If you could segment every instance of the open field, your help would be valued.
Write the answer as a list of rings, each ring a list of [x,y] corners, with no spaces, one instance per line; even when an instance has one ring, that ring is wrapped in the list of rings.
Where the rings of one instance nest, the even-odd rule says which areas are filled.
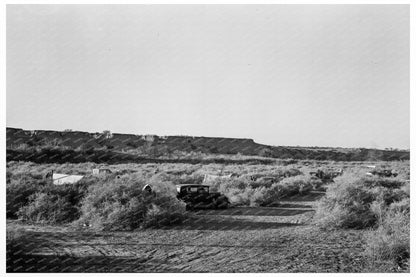
[[[181,224],[153,227],[142,227],[124,231],[116,230],[95,229],[72,222],[54,223],[50,221],[8,216],[7,231],[16,238],[8,243],[7,272],[14,272],[360,272],[393,271],[406,272],[409,268],[379,268],[379,260],[373,260],[366,255],[366,236],[373,233],[373,228],[348,228],[322,229],[316,223],[315,217],[318,206],[326,191],[339,181],[318,184],[306,191],[280,197],[274,203],[253,201],[271,193],[270,186],[265,179],[258,179],[255,184],[260,190],[242,188],[247,176],[257,174],[282,176],[276,183],[290,185],[298,179],[310,181],[309,172],[318,169],[344,169],[344,174],[363,175],[369,170],[360,163],[336,162],[317,163],[301,162],[285,166],[256,164],[232,165],[141,164],[103,165],[90,163],[80,164],[39,164],[23,162],[9,162],[7,166],[8,188],[30,176],[42,176],[52,169],[56,172],[86,175],[83,185],[88,187],[111,183],[136,182],[141,178],[152,184],[170,187],[180,183],[200,183],[204,174],[233,173],[237,175],[222,183],[213,182],[211,186],[232,199],[232,207],[224,210],[203,210],[187,212],[185,220]],[[395,169],[398,173],[397,180],[409,180],[409,162],[382,162],[377,165]],[[92,169],[101,166],[109,167],[113,173],[106,176],[89,176]],[[12,197],[8,190],[8,205]],[[121,176],[118,182],[115,176]],[[39,177],[38,182],[44,180]]]

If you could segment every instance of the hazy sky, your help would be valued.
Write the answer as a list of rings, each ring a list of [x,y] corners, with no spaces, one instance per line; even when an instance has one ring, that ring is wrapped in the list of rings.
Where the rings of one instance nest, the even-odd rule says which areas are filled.
[[[238,137],[253,138],[256,142],[275,145],[409,148],[409,7],[405,5],[205,5],[178,5],[174,6],[140,5],[7,5],[7,126],[28,129],[35,129],[96,131],[109,130],[120,133]]]

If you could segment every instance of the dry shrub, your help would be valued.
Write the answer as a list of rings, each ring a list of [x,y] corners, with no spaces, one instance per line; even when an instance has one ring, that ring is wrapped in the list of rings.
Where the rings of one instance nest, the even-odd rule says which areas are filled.
[[[211,185],[213,191],[217,191],[225,195],[229,200],[231,204],[236,205],[243,206],[247,206],[251,204],[251,200],[253,193],[257,190],[250,187],[250,179],[246,176],[242,176],[242,177],[226,179],[218,179],[207,182],[207,184]]]
[[[387,271],[405,271],[409,269],[410,247],[410,202],[408,198],[401,201],[393,203],[389,208],[385,210],[383,217],[380,218],[378,227],[372,232],[368,233],[365,237],[366,245],[365,253],[369,259],[370,266],[373,268],[380,265],[388,265]]]
[[[251,200],[254,193],[257,189],[253,189],[249,187],[243,189],[233,188],[228,189],[224,194],[229,200],[231,204],[242,206],[247,206],[251,205]]]
[[[313,190],[318,190],[323,191],[321,190],[325,191],[325,187],[324,189],[323,186],[324,182],[320,179],[315,177],[311,177],[310,179],[310,183],[312,187]]]
[[[280,204],[279,200],[281,200],[287,197],[293,196],[299,194],[299,188],[294,189],[294,186],[288,188],[288,187],[279,183],[275,183],[271,188],[259,188],[255,189],[250,200],[250,205],[253,206],[269,206],[267,207],[279,206]]]
[[[166,185],[166,189],[162,189],[162,185],[155,186],[154,193],[143,192],[142,189],[145,184],[144,180],[133,180],[126,177],[114,180],[114,181],[95,185],[90,188],[82,204],[82,215],[79,223],[85,223],[97,230],[131,230],[143,227],[156,227],[177,224],[181,222],[186,218],[185,205],[174,197],[171,193],[170,185]]]
[[[52,184],[50,179],[48,180],[44,178],[45,174],[51,170],[42,165],[40,165],[31,170],[31,163],[26,163],[24,164],[17,164],[15,168],[8,170],[9,173],[6,187],[7,211],[7,218],[11,218],[14,219],[18,217],[18,211],[29,204],[33,205],[34,198],[32,195],[39,193],[45,193],[53,197],[52,195],[59,195],[62,197],[67,197],[72,205],[77,205],[83,196],[88,186],[102,180],[108,179],[110,176],[102,176],[98,177],[86,176],[81,181],[76,184],[61,185],[57,186]],[[25,174],[24,170],[27,171]]]
[[[29,197],[33,194],[40,191],[45,184],[41,177],[35,175],[29,174],[18,174],[20,175],[9,176],[9,181],[6,186],[6,204],[7,218],[17,218],[19,209],[25,206],[29,203]]]
[[[277,182],[282,178],[276,177],[272,178],[274,179],[269,179],[264,177],[260,177],[254,181],[250,182],[250,186],[253,188],[259,188],[264,187],[268,188],[271,187],[273,183]]]
[[[406,184],[402,187],[401,188],[402,192],[403,190],[407,197],[410,197],[410,182],[406,182]]]
[[[279,183],[282,187],[280,191],[280,197],[286,197],[298,194],[305,194],[309,192],[313,189],[313,183],[316,187],[318,182],[320,181],[312,180],[312,178],[308,176],[307,176],[300,175],[292,177],[286,178]]]
[[[61,196],[57,194],[45,193],[37,192],[39,193],[32,194],[29,198],[29,204],[23,207],[18,211],[18,215],[20,219],[31,222],[36,223],[63,223],[70,222],[75,219],[79,217],[79,212],[76,206],[72,205],[72,204],[67,196]]]
[[[186,218],[185,205],[181,202],[175,201],[171,198],[166,199],[166,198],[161,197],[159,198],[155,198],[154,201],[148,209],[142,225],[142,227],[160,227],[179,224],[183,222]]]
[[[149,182],[154,183],[156,183],[172,181],[175,177],[168,174],[164,172],[160,172],[160,173],[153,174],[149,180]],[[129,177],[131,178],[130,175]]]
[[[339,177],[327,191],[326,196],[319,201],[315,219],[316,223],[323,228],[365,228],[369,227],[376,228],[365,235],[365,253],[368,258],[368,266],[365,271],[380,272],[409,271],[410,239],[410,201],[408,184],[402,181],[391,178],[357,178],[351,175]]]
[[[280,183],[275,183],[269,188],[265,188],[257,190],[253,202],[260,206],[267,206],[274,205],[278,204],[278,200],[296,195],[303,195],[309,193],[313,188],[313,180],[308,176],[300,175],[283,179]]]
[[[315,220],[318,225],[323,228],[363,228],[373,226],[376,222],[376,214],[369,208],[375,199],[374,195],[358,180],[352,179],[350,180],[346,177],[337,180],[335,184],[329,187],[325,195],[318,203]]]
[[[260,187],[253,189],[250,199],[250,206],[255,207],[261,206],[265,206],[265,200],[266,196],[268,193],[269,189],[264,187]],[[270,204],[272,203],[268,203],[266,204]]]
[[[244,176],[243,177],[224,179],[219,179],[221,178],[210,180],[204,183],[205,184],[210,186],[212,191],[217,191],[226,194],[237,194],[243,192],[248,186],[249,188],[250,181],[248,177]]]
[[[300,175],[302,175],[302,171],[296,168],[290,167],[291,168],[286,168],[282,170],[279,170],[279,175],[283,177],[294,177]]]
[[[294,177],[285,178],[281,182],[272,184],[271,186],[260,186],[253,188],[245,177],[235,178],[236,179],[225,180],[219,184],[218,190],[227,196],[232,204],[248,206],[273,206],[278,204],[278,200],[295,195],[301,195],[306,194],[313,189],[315,180],[313,180],[308,176],[299,175]],[[317,186],[316,182],[314,186]]]
[[[378,178],[371,179],[367,178],[358,178],[352,175],[345,175],[338,178],[334,184],[328,188],[325,196],[318,203],[315,220],[318,225],[323,228],[351,228],[360,229],[375,226],[381,217],[384,210],[394,202],[400,201],[406,197],[406,193],[396,185],[401,182],[387,178],[382,179]]]
[[[375,177],[365,177],[361,179],[361,182],[367,187],[382,187],[390,189],[397,189],[403,187],[406,183],[406,182],[400,179],[395,178],[381,177],[373,176]]]
[[[200,184],[203,182],[204,176],[204,175],[196,173],[191,173],[193,174],[182,174],[178,179],[178,183],[183,184]]]
[[[24,174],[8,174],[7,193],[7,218],[17,218],[34,223],[47,223],[51,224],[71,222],[79,218],[82,212],[82,219],[76,223],[91,221],[97,229],[132,229],[142,226],[155,226],[173,224],[184,217],[184,205],[176,199],[175,185],[170,181],[164,181],[170,178],[165,174],[159,174],[149,180],[155,194],[143,196],[141,189],[145,183],[142,174],[135,173],[122,175],[115,179],[116,174],[110,174],[99,176],[87,176],[76,184],[71,184],[56,186],[45,180],[42,175]],[[88,200],[82,201],[86,195]],[[138,217],[137,224],[133,222]],[[147,214],[148,209],[152,210]],[[89,203],[90,200],[95,200]]]
[[[58,185],[48,184],[38,188],[38,191],[29,196],[27,204],[19,209],[18,214],[19,218],[34,223],[66,223],[77,219],[80,215],[80,200],[83,198],[89,183],[87,180],[76,184],[72,184]]]
[[[60,185],[60,186],[53,185],[50,180],[46,180],[42,174],[26,173],[18,173],[9,175],[9,180],[6,187],[7,199],[7,218],[18,218],[33,222],[57,223],[68,222],[75,219],[79,216],[79,203],[84,194],[86,187],[92,182],[87,177],[77,184]]]

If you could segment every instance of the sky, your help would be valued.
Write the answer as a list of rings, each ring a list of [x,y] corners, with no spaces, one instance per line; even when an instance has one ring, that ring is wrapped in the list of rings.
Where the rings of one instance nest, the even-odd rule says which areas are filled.
[[[7,5],[6,48],[6,126],[34,130],[61,130],[68,129],[93,132],[110,130],[114,133],[205,136],[247,138],[269,145],[304,146],[394,148],[408,149],[410,144],[409,48],[409,5]]]

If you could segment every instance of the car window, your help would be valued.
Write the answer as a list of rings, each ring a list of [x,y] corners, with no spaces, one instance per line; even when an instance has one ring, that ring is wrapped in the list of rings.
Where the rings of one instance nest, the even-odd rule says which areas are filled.
[[[198,190],[198,188],[196,187],[191,187],[190,190],[192,192],[197,192]]]

